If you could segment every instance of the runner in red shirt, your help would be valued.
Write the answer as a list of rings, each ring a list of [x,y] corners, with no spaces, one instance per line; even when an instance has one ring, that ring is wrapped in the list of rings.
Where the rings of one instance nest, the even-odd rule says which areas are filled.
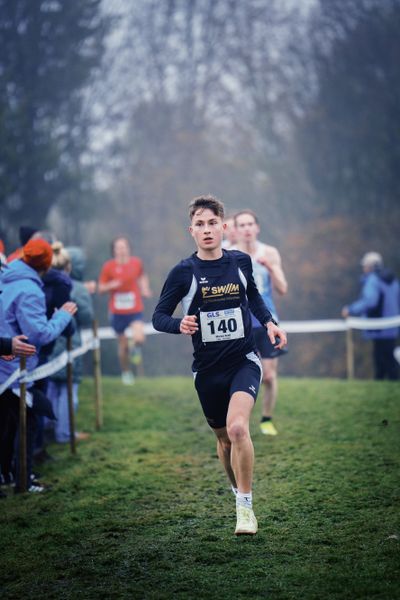
[[[123,383],[129,385],[135,382],[130,366],[129,354],[130,350],[127,336],[125,334],[126,329],[131,325],[131,330],[133,349],[138,353],[145,340],[143,317],[143,304],[142,297],[150,298],[152,294],[150,289],[148,277],[144,272],[141,259],[135,256],[131,256],[129,241],[124,237],[118,237],[112,243],[112,251],[114,258],[109,260],[104,264],[100,273],[98,291],[102,293],[109,293],[109,310],[110,322],[118,337],[118,353],[121,367]]]

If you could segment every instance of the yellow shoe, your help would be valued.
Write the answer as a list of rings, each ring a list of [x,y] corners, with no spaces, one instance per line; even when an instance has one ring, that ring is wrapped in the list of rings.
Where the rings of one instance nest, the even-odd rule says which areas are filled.
[[[272,421],[265,421],[260,423],[260,428],[261,432],[265,435],[269,435],[276,436],[278,433],[274,425],[273,425]]]
[[[141,364],[143,360],[142,357],[142,352],[140,347],[135,346],[131,349],[130,354],[130,360],[133,365],[137,366]]]
[[[235,535],[255,535],[258,529],[258,525],[257,520],[252,509],[239,505],[237,508],[237,522],[235,531]]]

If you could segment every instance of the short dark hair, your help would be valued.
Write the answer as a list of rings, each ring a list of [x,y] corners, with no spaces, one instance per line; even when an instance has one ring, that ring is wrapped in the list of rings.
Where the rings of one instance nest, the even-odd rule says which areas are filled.
[[[196,197],[190,202],[189,207],[189,216],[191,221],[196,212],[200,209],[209,209],[217,216],[221,217],[221,219],[224,219],[224,206],[222,202],[214,196],[210,195],[205,195]]]
[[[259,222],[258,218],[256,214],[253,210],[249,209],[245,209],[238,212],[234,215],[235,225],[237,225],[237,217],[238,217],[244,214],[248,214],[252,216],[254,219],[256,224],[259,224]]]

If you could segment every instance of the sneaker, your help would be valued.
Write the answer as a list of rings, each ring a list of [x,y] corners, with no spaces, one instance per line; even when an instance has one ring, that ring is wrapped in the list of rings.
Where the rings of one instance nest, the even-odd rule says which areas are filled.
[[[39,484],[35,480],[35,483],[32,483],[28,489],[27,491],[30,493],[41,493],[45,491],[45,487]]]
[[[278,433],[272,421],[265,421],[260,423],[260,428],[261,432],[265,435],[269,435],[276,436]]]
[[[255,535],[258,529],[258,525],[257,520],[252,509],[239,505],[237,508],[237,522],[235,531],[235,535]]]
[[[122,383],[125,385],[133,385],[135,381],[133,373],[131,371],[127,371],[122,373]]]

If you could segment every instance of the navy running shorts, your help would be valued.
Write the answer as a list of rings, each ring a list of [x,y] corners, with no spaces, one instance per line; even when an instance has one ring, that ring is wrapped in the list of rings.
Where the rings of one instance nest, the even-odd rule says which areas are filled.
[[[267,331],[265,327],[260,326],[260,327],[253,327],[253,333],[257,350],[259,354],[262,359],[272,359],[277,358],[282,355],[287,353],[287,349],[278,349],[274,347],[269,338]]]
[[[258,357],[254,352],[250,352],[241,363],[224,367],[220,370],[207,371],[198,373],[194,373],[194,383],[202,408],[203,412],[210,427],[216,429],[225,427],[230,399],[233,393],[240,391],[249,393],[256,400],[262,376],[262,367]]]
[[[124,332],[129,326],[133,321],[143,320],[143,312],[138,312],[136,313],[123,314],[119,314],[109,313],[109,321],[115,332],[119,335],[123,334]]]

